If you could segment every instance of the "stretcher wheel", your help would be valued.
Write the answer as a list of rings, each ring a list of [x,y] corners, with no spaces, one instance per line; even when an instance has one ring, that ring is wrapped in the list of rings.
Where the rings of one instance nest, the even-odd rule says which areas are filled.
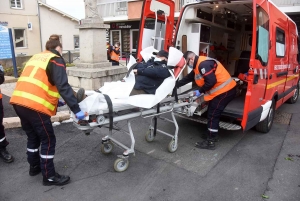
[[[127,169],[129,165],[129,160],[127,159],[117,158],[119,159],[116,159],[114,163],[114,167],[115,171],[119,172],[123,172],[123,171],[127,170]]]
[[[155,137],[153,133],[153,129],[149,129],[146,134],[145,136],[145,140],[148,142],[152,142],[153,141]]]
[[[112,142],[105,142],[107,143],[103,143],[101,146],[101,151],[103,154],[107,154],[111,153],[112,149],[113,151],[114,146]]]
[[[172,153],[176,151],[178,147],[178,144],[175,143],[175,140],[173,140],[169,143],[168,147],[168,151]]]

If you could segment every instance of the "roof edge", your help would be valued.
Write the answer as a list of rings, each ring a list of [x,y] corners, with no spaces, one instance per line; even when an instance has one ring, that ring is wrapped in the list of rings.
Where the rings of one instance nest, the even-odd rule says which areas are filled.
[[[38,1],[38,6],[44,6],[57,12],[57,13],[61,13],[60,14],[69,18],[72,20],[79,22],[79,19],[76,18],[70,15],[63,12],[58,9],[47,4],[41,1]]]

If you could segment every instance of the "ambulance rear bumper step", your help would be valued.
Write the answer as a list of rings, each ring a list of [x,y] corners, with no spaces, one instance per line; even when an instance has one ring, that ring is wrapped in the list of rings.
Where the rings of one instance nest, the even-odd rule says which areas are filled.
[[[240,130],[241,128],[241,126],[236,124],[225,122],[220,121],[219,123],[219,127],[226,130]],[[183,114],[175,113],[174,113],[176,116],[186,119],[190,120],[204,124],[207,124],[207,119],[202,117],[196,116],[198,117],[189,117]]]

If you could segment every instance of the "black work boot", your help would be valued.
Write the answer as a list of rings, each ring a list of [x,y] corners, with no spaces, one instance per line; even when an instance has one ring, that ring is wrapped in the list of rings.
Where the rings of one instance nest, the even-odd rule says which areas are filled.
[[[208,136],[208,134],[206,133],[202,133],[201,136],[202,139],[206,140]]]
[[[53,185],[60,186],[67,184],[70,180],[70,177],[69,176],[61,175],[57,174],[59,173],[55,173],[55,176],[54,176],[47,178],[44,177],[43,180],[43,185],[45,186],[49,186]]]
[[[215,143],[216,142],[212,141],[212,139],[209,139],[205,140],[201,142],[196,142],[195,146],[198,148],[202,149],[206,149],[213,150],[215,149]]]
[[[35,165],[37,166],[30,166],[29,173],[30,176],[34,176],[39,174],[41,171],[40,165]]]
[[[86,97],[85,93],[85,89],[81,88],[77,91],[76,97],[77,99],[78,104],[79,103]]]
[[[7,148],[1,148],[0,151],[0,158],[2,158],[4,162],[9,163],[13,162],[14,161],[14,157],[10,154],[8,152],[6,149]]]
[[[216,137],[212,137],[210,140],[214,142],[218,142],[219,141],[219,137],[217,135]],[[208,138],[208,134],[205,133],[201,135],[201,138],[205,140],[209,139]]]

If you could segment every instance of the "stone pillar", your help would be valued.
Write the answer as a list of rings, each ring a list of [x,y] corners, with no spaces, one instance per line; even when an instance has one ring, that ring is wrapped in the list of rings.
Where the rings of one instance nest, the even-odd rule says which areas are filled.
[[[73,87],[83,88],[89,90],[93,90],[98,89],[102,86],[104,82],[116,81],[124,77],[128,69],[124,66],[114,66],[109,62],[107,61],[106,40],[106,30],[110,26],[104,24],[102,18],[99,16],[95,15],[94,8],[89,8],[87,13],[87,7],[90,6],[86,0],[86,19],[81,20],[81,24],[77,26],[79,27],[80,46],[80,63],[76,64],[76,67],[71,67],[67,69],[69,84]]]

